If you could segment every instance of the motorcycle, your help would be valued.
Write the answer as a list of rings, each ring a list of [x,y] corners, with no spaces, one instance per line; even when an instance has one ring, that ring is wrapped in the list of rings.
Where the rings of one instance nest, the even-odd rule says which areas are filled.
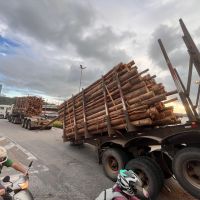
[[[33,196],[29,190],[28,191],[29,183],[29,178],[28,173],[30,168],[31,168],[33,162],[32,160],[28,167],[27,171],[25,175],[19,175],[18,179],[16,181],[12,182],[10,180],[10,176],[5,176],[2,181],[7,184],[10,183],[8,186],[5,186],[6,191],[6,195],[2,198],[5,200],[34,200]]]

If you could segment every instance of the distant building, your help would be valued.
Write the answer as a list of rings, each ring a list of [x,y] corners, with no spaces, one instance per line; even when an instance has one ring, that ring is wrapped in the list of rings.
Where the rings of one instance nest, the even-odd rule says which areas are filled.
[[[43,111],[53,111],[57,112],[58,110],[58,106],[56,105],[43,105],[43,109],[42,107]]]

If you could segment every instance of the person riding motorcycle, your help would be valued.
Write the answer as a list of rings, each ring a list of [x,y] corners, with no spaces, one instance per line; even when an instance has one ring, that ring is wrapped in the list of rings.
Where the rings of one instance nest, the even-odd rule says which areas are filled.
[[[7,151],[4,147],[0,146],[0,174],[4,166],[9,167],[11,167],[16,170],[24,174],[26,174],[26,170],[23,165],[8,158]],[[0,183],[0,196],[4,196],[6,193],[5,189]]]
[[[140,178],[131,170],[127,170],[124,169],[120,170],[117,179],[117,181],[113,187],[105,190],[102,192],[100,194],[95,200],[139,200],[140,196],[142,198],[148,198],[148,192],[143,188],[142,187],[142,182]]]

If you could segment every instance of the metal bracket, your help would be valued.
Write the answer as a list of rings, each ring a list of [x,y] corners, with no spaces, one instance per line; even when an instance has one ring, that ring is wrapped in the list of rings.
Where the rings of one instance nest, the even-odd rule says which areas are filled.
[[[90,138],[91,136],[91,134],[89,134],[87,124],[87,120],[85,106],[85,94],[83,89],[82,88],[82,93],[83,107],[83,114],[84,126],[85,134],[85,138]]]
[[[105,84],[104,78],[102,75],[102,86],[104,97],[105,112],[106,116],[107,127],[109,136],[113,135],[115,133],[113,129],[112,130],[111,122],[109,114],[109,111],[107,101],[107,96]]]
[[[75,107],[75,103],[74,96],[72,96],[73,108],[74,122],[74,126],[75,140],[79,139],[78,138],[77,127],[76,118]]]
[[[123,92],[121,86],[117,71],[115,71],[115,76],[117,84],[120,94],[121,102],[122,102],[123,110],[127,126],[127,131],[130,132],[136,131],[136,130],[135,126],[132,125],[130,121],[126,105],[124,98]]]

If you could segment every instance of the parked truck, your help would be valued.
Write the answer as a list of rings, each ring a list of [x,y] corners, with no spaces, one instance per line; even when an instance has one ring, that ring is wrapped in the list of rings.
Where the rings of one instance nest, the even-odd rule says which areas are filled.
[[[11,111],[8,116],[8,121],[13,123],[16,124],[21,124],[23,128],[30,129],[28,130],[37,129],[41,129],[45,126],[45,129],[51,129],[52,127],[50,124],[47,126],[44,125],[48,124],[50,121],[50,119],[47,119],[47,118],[44,111],[43,113],[43,99],[35,96],[28,96],[26,97],[19,97],[16,99],[16,103],[12,106]]]
[[[145,72],[139,73],[135,73],[136,68],[130,66],[133,62],[126,65],[121,69],[122,64],[115,67],[108,73],[84,90],[63,103],[59,109],[59,117],[63,119],[63,141],[76,145],[88,143],[96,146],[99,163],[102,163],[105,174],[115,182],[118,172],[122,168],[133,169],[142,179],[143,185],[149,192],[151,199],[155,199],[163,185],[165,178],[175,177],[178,182],[185,190],[198,199],[200,199],[200,119],[196,109],[198,105],[200,90],[200,85],[197,96],[196,105],[194,105],[190,97],[190,90],[192,71],[194,65],[200,77],[200,54],[187,29],[182,20],[180,18],[180,24],[184,34],[183,38],[188,50],[190,61],[187,88],[184,85],[176,69],[173,66],[160,39],[159,44],[176,87],[176,91],[167,93],[161,85],[155,83],[152,76],[140,76]],[[164,106],[169,102],[174,100],[173,99],[165,101],[166,97],[177,92],[187,114],[188,120],[185,124],[181,124],[178,118],[169,107]]]

